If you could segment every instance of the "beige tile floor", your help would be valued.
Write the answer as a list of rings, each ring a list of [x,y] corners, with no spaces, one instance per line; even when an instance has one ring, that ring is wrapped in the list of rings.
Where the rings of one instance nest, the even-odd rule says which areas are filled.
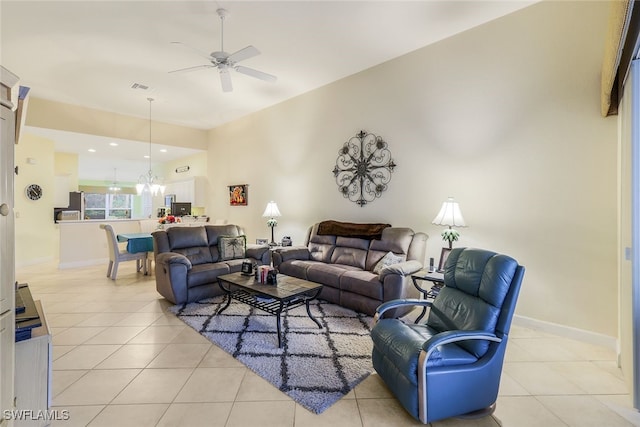
[[[57,426],[227,426],[366,427],[419,425],[399,405],[375,373],[321,415],[312,414],[164,310],[170,305],[156,293],[154,277],[135,273],[134,263],[122,263],[116,282],[106,278],[106,265],[57,271],[56,265],[41,265],[17,269],[17,281],[29,283],[35,298],[42,301],[53,336],[53,404],[55,409],[70,410],[70,420],[53,423]],[[474,421],[454,419],[437,422],[432,426],[536,426],[596,426],[601,427],[640,426],[640,414],[633,409],[613,351],[529,329],[513,326],[496,410],[493,416]]]

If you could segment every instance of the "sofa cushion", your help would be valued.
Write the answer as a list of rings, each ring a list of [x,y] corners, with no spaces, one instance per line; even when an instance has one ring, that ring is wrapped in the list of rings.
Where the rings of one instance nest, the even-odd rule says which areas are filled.
[[[360,270],[356,267],[346,265],[336,264],[314,263],[307,268],[307,280],[323,284],[324,285],[336,288],[340,288],[340,278],[346,271]]]
[[[186,257],[190,261],[193,266],[212,262],[211,254],[208,247],[189,247],[182,249],[174,249],[172,252],[180,254]]]
[[[369,247],[370,241],[365,239],[342,237],[337,237],[336,242],[336,246],[331,256],[331,263],[347,265],[364,269],[367,256],[367,251]]]
[[[309,258],[314,261],[323,262],[329,263],[331,259],[332,254],[335,247],[334,245],[320,243],[310,242],[309,245]]]
[[[217,287],[217,277],[220,275],[226,274],[230,272],[229,266],[225,263],[220,262],[218,263],[209,263],[194,265],[191,270],[188,271],[187,276],[187,288],[190,288],[202,285],[209,284]]]
[[[406,257],[405,255],[397,255],[392,252],[388,252],[375,266],[372,271],[375,274],[379,274],[382,268],[395,264],[400,263],[405,261]]]
[[[287,275],[300,278],[306,280],[308,279],[307,275],[307,271],[310,266],[323,263],[317,261],[305,260],[288,260],[278,265],[278,272]]]
[[[331,263],[338,264],[355,267],[359,269],[364,269],[367,255],[367,251],[360,249],[344,247],[336,247],[331,258]]]
[[[246,236],[242,235],[243,236],[220,236],[218,239],[218,249],[220,256],[220,260],[224,261],[229,260],[236,259],[245,258],[246,250]]]
[[[170,250],[176,252],[176,249],[190,248],[195,247],[208,247],[207,236],[204,227],[173,227],[166,230],[166,232],[168,237]]]
[[[381,240],[372,240],[367,256],[365,267],[366,270],[372,270],[376,265],[388,252],[392,252],[396,254],[400,254],[407,255],[414,235],[415,233],[409,228],[391,227],[383,230]]]
[[[383,285],[379,280],[377,275],[369,271],[346,271],[340,278],[340,289],[357,294],[369,297],[381,301],[383,300]]]
[[[317,234],[318,226],[320,224],[315,224],[312,228],[310,234],[308,246],[309,252],[309,258],[312,260],[322,262],[329,263],[336,243],[336,236],[330,235],[321,236]]]

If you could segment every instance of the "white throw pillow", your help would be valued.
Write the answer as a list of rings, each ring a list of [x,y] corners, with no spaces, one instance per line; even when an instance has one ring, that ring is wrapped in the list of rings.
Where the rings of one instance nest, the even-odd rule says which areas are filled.
[[[372,273],[379,274],[384,267],[402,262],[404,262],[406,258],[405,255],[397,255],[392,252],[388,252],[375,266]]]

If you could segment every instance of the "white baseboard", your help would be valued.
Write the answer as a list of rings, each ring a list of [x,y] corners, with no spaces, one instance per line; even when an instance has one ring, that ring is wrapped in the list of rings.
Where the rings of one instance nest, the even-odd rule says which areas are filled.
[[[605,347],[617,352],[618,351],[617,338],[610,336],[598,333],[563,325],[518,315],[514,315],[513,320],[513,324],[520,326],[538,330],[545,332],[588,343]]]
[[[16,263],[15,267],[17,268],[21,268],[36,265],[50,263],[54,261],[54,257],[52,256],[48,256],[50,257],[45,257],[33,259],[30,259],[27,261]]]

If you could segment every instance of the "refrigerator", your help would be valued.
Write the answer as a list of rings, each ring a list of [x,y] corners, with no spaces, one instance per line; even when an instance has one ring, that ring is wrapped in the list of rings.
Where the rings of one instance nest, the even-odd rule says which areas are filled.
[[[67,211],[78,211],[80,220],[85,220],[85,197],[84,192],[69,192],[69,205]]]

